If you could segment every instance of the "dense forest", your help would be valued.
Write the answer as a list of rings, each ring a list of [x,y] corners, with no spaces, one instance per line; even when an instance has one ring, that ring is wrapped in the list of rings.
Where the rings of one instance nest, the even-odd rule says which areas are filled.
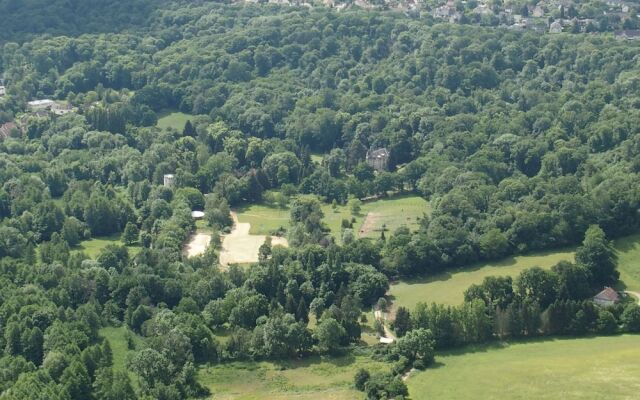
[[[92,1],[48,2],[0,0],[0,8],[12,25],[0,34],[0,70],[8,95],[0,99],[0,123],[17,123],[0,142],[0,381],[1,399],[179,399],[207,395],[196,379],[197,365],[235,360],[275,359],[338,353],[360,341],[362,309],[372,307],[387,291],[390,279],[433,274],[451,268],[533,250],[580,244],[575,264],[562,262],[551,270],[530,269],[517,278],[492,278],[469,289],[461,306],[420,305],[416,310],[399,309],[394,328],[401,337],[395,345],[373,349],[371,355],[394,363],[394,373],[430,365],[434,350],[506,337],[640,331],[640,309],[633,304],[603,311],[585,299],[619,279],[609,239],[639,231],[640,217],[640,43],[616,40],[611,34],[554,36],[475,26],[439,24],[394,13],[265,6],[232,6],[206,2]],[[291,248],[263,246],[259,263],[248,268],[219,266],[215,244],[201,257],[183,257],[182,245],[195,227],[191,210],[205,210],[208,224],[221,233],[232,225],[229,208],[275,198],[291,206],[291,228],[286,232]],[[416,230],[403,227],[376,240],[331,236],[320,205],[411,192],[431,201]],[[144,341],[127,364],[136,378],[112,371],[112,351],[98,329],[124,325]],[[406,388],[394,375],[373,375],[361,370],[355,382],[372,399],[406,395]],[[44,97],[68,103],[78,111],[56,117],[28,112],[27,102]],[[121,234],[124,243],[141,247],[134,253],[129,246],[109,245],[94,259],[76,248],[83,240]],[[170,109],[194,115],[182,130],[156,128],[158,116]],[[376,171],[364,161],[367,150],[385,147],[390,152],[388,171]],[[213,332],[223,326],[233,333],[224,344],[215,339]],[[164,174],[175,174],[175,187],[163,186]],[[311,154],[322,154],[322,163],[312,162]]]

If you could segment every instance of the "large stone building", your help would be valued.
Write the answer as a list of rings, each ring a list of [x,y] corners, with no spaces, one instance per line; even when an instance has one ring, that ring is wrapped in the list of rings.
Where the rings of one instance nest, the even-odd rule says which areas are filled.
[[[382,171],[387,170],[389,157],[390,153],[386,148],[381,148],[374,150],[369,150],[366,155],[366,160],[367,164],[374,168],[377,171]]]

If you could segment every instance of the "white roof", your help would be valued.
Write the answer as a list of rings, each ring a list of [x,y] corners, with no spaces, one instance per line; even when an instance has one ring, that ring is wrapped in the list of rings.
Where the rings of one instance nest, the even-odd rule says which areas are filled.
[[[192,211],[191,216],[192,214],[192,218],[203,218],[205,214],[203,211]]]
[[[53,103],[53,101],[49,99],[44,99],[42,100],[36,100],[28,102],[28,105],[33,106],[44,105]]]

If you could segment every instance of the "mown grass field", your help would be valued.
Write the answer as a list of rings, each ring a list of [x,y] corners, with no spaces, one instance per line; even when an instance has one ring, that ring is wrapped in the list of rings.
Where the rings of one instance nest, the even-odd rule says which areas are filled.
[[[637,399],[640,392],[640,335],[624,335],[607,337],[547,340],[513,344],[503,348],[497,346],[481,347],[471,353],[469,348],[436,355],[436,366],[411,376],[407,382],[412,400],[442,399],[450,400],[465,399],[527,399]]]
[[[102,250],[109,244],[124,245],[124,244],[121,240],[121,234],[118,233],[110,236],[93,238],[83,241],[77,246],[71,249],[72,251],[79,252],[81,251],[88,255],[91,259],[96,259]],[[129,256],[133,257],[141,250],[141,246],[128,246]]]
[[[618,288],[621,289],[636,291],[640,291],[640,233],[619,239],[614,242],[618,257],[618,269],[620,273],[620,283]]]
[[[522,270],[536,266],[544,268],[550,268],[558,262],[563,260],[574,261],[575,246],[564,250],[541,252],[520,256],[510,257],[496,262],[482,263],[450,271],[428,278],[420,278],[401,282],[391,286],[390,293],[393,297],[394,305],[412,308],[419,302],[434,302],[454,305],[459,304],[463,301],[463,293],[472,284],[481,283],[486,276],[517,276]],[[640,291],[640,233],[623,238],[615,240],[614,245],[618,259],[618,269],[620,273],[620,280],[619,289]]]
[[[187,121],[194,118],[195,116],[179,112],[172,112],[159,115],[157,126],[162,129],[168,128],[170,127],[182,132]]]
[[[372,371],[382,371],[390,369],[390,364],[374,361],[366,357],[349,355],[340,357],[313,357],[304,360],[288,361],[280,363],[264,362],[236,362],[199,368],[198,381],[209,388],[212,394],[211,399],[220,400],[255,400],[260,399],[295,400],[344,400],[363,399],[364,395],[353,388],[353,378],[358,368],[366,368]]]
[[[572,248],[562,251],[555,251],[535,253],[528,255],[511,257],[498,261],[476,264],[472,266],[445,272],[431,277],[414,279],[400,282],[391,286],[390,293],[393,297],[394,306],[404,306],[412,309],[419,302],[432,302],[455,305],[462,303],[464,298],[463,293],[471,284],[481,283],[486,276],[517,276],[522,270],[536,266],[548,269],[560,261],[564,260],[573,261],[575,256]]]
[[[429,203],[421,197],[415,196],[397,196],[363,203],[360,213],[355,218],[354,230],[356,234],[360,231],[368,213],[376,213],[375,222],[372,229],[364,236],[375,238],[379,237],[384,224],[388,232],[392,232],[403,224],[413,230],[417,228],[419,219],[425,214],[430,214]],[[290,211],[288,207],[279,208],[263,204],[256,204],[239,208],[237,212],[239,222],[247,222],[251,224],[251,234],[260,234],[265,235],[280,227],[289,228],[289,217]],[[322,209],[324,216],[324,221],[335,238],[340,240],[342,231],[341,224],[343,219],[351,220],[352,215],[348,206],[338,205],[334,208],[329,204],[322,203]]]

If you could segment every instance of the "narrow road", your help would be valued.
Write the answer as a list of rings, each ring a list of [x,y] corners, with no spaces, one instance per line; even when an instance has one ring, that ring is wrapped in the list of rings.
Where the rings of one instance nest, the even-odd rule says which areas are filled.
[[[397,340],[395,336],[387,326],[386,323],[386,319],[383,312],[379,310],[375,310],[374,313],[375,319],[380,321],[383,325],[384,333],[385,338],[390,339],[390,342],[393,342]]]
[[[625,291],[625,293],[626,293],[635,297],[636,297],[638,303],[640,306],[640,294],[639,292],[631,291]]]

